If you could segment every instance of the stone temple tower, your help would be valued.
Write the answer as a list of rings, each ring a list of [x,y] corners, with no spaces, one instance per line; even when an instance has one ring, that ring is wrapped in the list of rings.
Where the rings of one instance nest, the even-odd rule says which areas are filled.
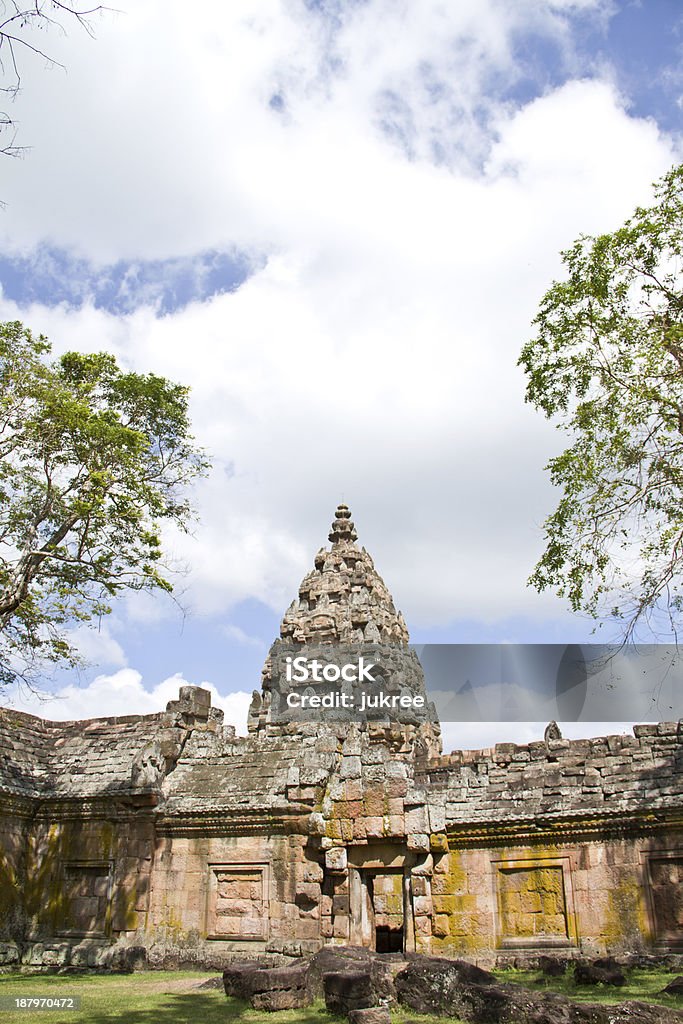
[[[329,537],[332,547],[320,549],[315,558],[315,568],[306,575],[300,584],[298,598],[294,600],[283,617],[280,629],[280,638],[290,643],[332,642],[343,643],[408,643],[409,635],[402,613],[396,611],[391,595],[365,548],[357,545],[357,533],[348,508],[344,503],[337,508]]]
[[[263,668],[261,693],[254,691],[249,717],[249,732],[264,735],[282,731],[271,714],[271,702],[274,659],[280,649],[307,651],[327,645],[345,645],[389,652],[389,669],[397,691],[426,694],[422,669],[414,652],[408,648],[409,634],[403,615],[396,608],[387,586],[377,571],[369,553],[357,543],[358,535],[347,504],[339,504],[329,534],[330,548],[320,548],[315,557],[314,568],[302,579],[297,596],[283,616],[279,637],[272,646]],[[427,704],[427,714],[394,716],[393,723],[399,732],[410,734],[413,740],[420,740],[432,753],[440,748],[440,730],[432,704]],[[376,724],[372,731],[384,735]],[[317,731],[312,727],[303,732]]]
[[[638,724],[633,734],[566,741],[551,729],[544,740],[441,754],[438,722],[413,716],[336,718],[327,708],[314,720],[278,715],[277,668],[284,649],[321,652],[321,664],[330,665],[340,646],[388,650],[384,682],[416,695],[425,684],[404,623],[368,554],[359,546],[349,511],[343,504],[337,509],[328,548],[320,551],[284,618],[252,706],[248,736],[238,736],[204,688],[184,685],[163,712],[72,722],[50,721],[0,706],[0,964],[38,968],[173,967],[180,959],[215,970],[243,958],[253,965],[271,954],[299,959],[332,944],[506,964],[532,963],[548,951],[568,962],[579,957],[677,954],[683,949],[683,722]],[[265,972],[273,989],[255,991],[260,1009],[303,1006],[308,996],[301,959],[292,971]],[[530,1008],[529,1018],[549,1020],[547,1008]],[[359,972],[370,970],[370,959],[353,957]],[[574,1019],[574,1010],[565,1006],[555,1019]]]

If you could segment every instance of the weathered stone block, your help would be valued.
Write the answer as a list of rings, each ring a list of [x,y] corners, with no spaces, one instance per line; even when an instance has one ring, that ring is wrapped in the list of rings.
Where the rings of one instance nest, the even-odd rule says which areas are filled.
[[[428,809],[429,828],[432,833],[436,833],[445,832],[446,828],[446,814],[445,805],[430,805]]]
[[[339,1014],[347,1014],[352,1010],[372,1007],[377,1003],[378,995],[369,972],[347,971],[343,972],[331,972],[323,974],[323,982],[324,996],[326,1007],[329,1012]]]
[[[414,896],[425,896],[430,892],[431,886],[427,877],[421,876],[412,877],[411,884],[412,891]]]
[[[369,816],[365,818],[365,827],[367,838],[380,838],[384,836],[383,822],[383,818],[378,816]]]
[[[353,839],[354,833],[354,821],[350,818],[343,818],[339,820],[341,835],[341,839],[345,842],[349,842]]]
[[[450,919],[448,915],[442,914],[436,914],[433,920],[432,931],[434,936],[441,938],[447,937],[450,933]]]
[[[356,756],[343,756],[340,772],[340,777],[343,779],[347,779],[360,778],[361,774],[361,764],[360,757]]]
[[[306,862],[303,873],[303,881],[307,883],[321,883],[325,874],[322,867],[318,862]]]
[[[424,936],[432,936],[432,922],[431,917],[425,916],[415,916],[415,930],[417,935]]]
[[[246,987],[246,976],[249,972],[259,970],[259,964],[254,961],[248,961],[240,962],[238,961],[228,966],[223,972],[223,984],[226,995],[246,999],[250,994]]]
[[[359,779],[348,779],[343,786],[343,794],[339,797],[351,801],[363,800],[364,792],[362,781]]]
[[[411,872],[413,876],[425,875],[430,876],[435,871],[434,860],[431,854],[427,854],[426,856],[421,857],[417,863],[413,867]]]
[[[349,1024],[391,1024],[390,1010],[386,1007],[373,1007],[370,1008],[351,1010],[348,1015]]]
[[[361,816],[353,821],[353,841],[363,841],[367,839],[366,819]]]
[[[20,957],[20,950],[17,944],[12,942],[6,943],[0,943],[0,965],[18,964]]]
[[[363,804],[363,814],[368,817],[382,817],[386,811],[387,800],[383,789],[374,787],[369,789],[364,793]]]
[[[326,831],[326,823],[323,814],[319,812],[314,812],[309,815],[309,822],[308,829],[311,835],[317,835],[324,836]]]
[[[600,960],[596,964],[576,963],[574,971],[574,980],[577,985],[593,985],[602,984],[620,987],[625,984],[625,976],[616,963],[612,961],[609,966],[600,966]]]
[[[413,901],[413,907],[416,915],[431,915],[432,911],[432,899],[430,895],[424,895],[422,896],[416,896]]]
[[[305,786],[316,786],[325,785],[329,777],[330,772],[326,767],[318,765],[312,765],[308,766],[304,766],[299,769],[299,777],[300,785]]]
[[[345,738],[342,748],[342,754],[345,756],[360,756],[362,748],[361,745],[361,735],[357,732],[353,731]]]
[[[308,971],[308,964],[304,963],[281,968],[267,968],[254,962],[248,961],[231,965],[223,971],[223,982],[226,995],[247,999],[253,1008],[271,1011],[304,1007],[310,1003],[310,996],[307,983]]]
[[[447,874],[451,869],[451,860],[447,853],[440,856],[434,856],[434,874]]]
[[[301,903],[308,902],[319,904],[321,896],[321,887],[319,883],[311,882],[299,883],[295,899]]]
[[[426,808],[424,806],[420,806],[407,811],[405,815],[405,827],[407,832],[414,833],[426,833],[428,830],[428,820]]]
[[[252,1007],[270,1012],[301,1008],[307,1006],[310,1002],[305,989],[292,989],[288,990],[275,990],[254,994],[249,1001]]]
[[[345,847],[334,847],[327,850],[325,854],[325,861],[327,870],[334,873],[339,872],[343,872],[347,870],[347,852]]]

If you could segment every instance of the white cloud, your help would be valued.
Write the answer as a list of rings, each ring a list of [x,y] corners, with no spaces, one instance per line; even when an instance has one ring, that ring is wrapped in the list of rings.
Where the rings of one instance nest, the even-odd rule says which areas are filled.
[[[520,107],[486,92],[490,80],[516,81],[515,38],[530,27],[571,51],[570,14],[582,9],[604,18],[609,5],[598,1],[395,5],[384,0],[341,8],[336,30],[296,1],[214,4],[195,18],[179,0],[163,5],[147,0],[101,26],[96,44],[74,36],[56,41],[69,73],[28,78],[19,110],[36,149],[6,176],[5,249],[26,249],[44,237],[99,258],[161,258],[229,244],[269,258],[238,291],[160,318],[147,308],[122,318],[92,309],[0,306],[3,318],[19,317],[52,337],[58,348],[109,349],[135,368],[159,372],[192,385],[195,433],[214,455],[215,473],[197,489],[201,518],[195,538],[171,537],[172,549],[190,565],[188,600],[197,613],[226,612],[233,603],[253,596],[282,611],[325,537],[331,512],[342,494],[410,624],[437,624],[459,617],[489,621],[515,614],[552,618],[563,611],[553,597],[533,595],[523,584],[541,549],[540,525],[554,500],[541,468],[561,441],[523,402],[523,379],[515,363],[541,294],[561,269],[557,253],[580,233],[613,228],[650,195],[648,185],[676,159],[674,145],[650,122],[632,118],[608,81],[575,80]],[[411,146],[381,123],[391,89],[402,98]],[[282,113],[267,105],[275,93],[283,96]]]
[[[228,639],[235,641],[238,645],[260,648],[265,648],[267,645],[259,638],[251,635],[241,628],[234,625],[229,624],[221,627],[221,630]]]
[[[522,0],[514,5],[483,0],[447,5],[431,0],[407,7],[384,0],[339,7],[335,17],[325,17],[296,0],[207,2],[198,17],[182,0],[137,0],[122,11],[94,19],[98,37],[94,42],[76,30],[49,34],[44,43],[67,71],[28,65],[13,112],[21,124],[22,142],[33,147],[25,159],[6,168],[6,190],[10,200],[4,219],[8,244],[25,248],[42,238],[55,239],[102,258],[180,255],[227,242],[268,250],[290,246],[292,231],[312,241],[324,226],[345,223],[348,194],[378,190],[380,201],[403,155],[395,147],[397,129],[388,128],[387,96],[399,96],[411,150],[429,165],[437,153],[449,165],[471,165],[490,145],[485,122],[500,105],[488,85],[514,83],[523,70],[513,45],[518,36],[529,31],[567,45],[571,35],[567,18],[581,9],[599,16],[607,5],[597,0],[571,4]],[[274,94],[283,97],[283,114],[268,105]],[[322,219],[310,221],[313,206]]]
[[[15,689],[4,695],[4,703],[16,710],[24,711],[54,721],[65,721],[118,716],[153,714],[164,710],[168,701],[177,700],[180,686],[190,685],[179,672],[148,689],[144,687],[141,673],[132,668],[123,668],[110,675],[99,675],[88,684],[81,687],[71,684],[62,687],[53,693],[41,693]],[[235,725],[238,735],[246,734],[247,712],[252,695],[242,691],[221,695],[212,683],[203,682],[198,684],[210,691],[213,706],[221,708],[225,715],[225,723]]]
[[[116,628],[116,623],[104,622],[96,628],[90,628],[83,625],[69,632],[69,640],[86,662],[105,664],[112,666],[126,667],[126,656],[121,644],[111,635],[111,627]]]

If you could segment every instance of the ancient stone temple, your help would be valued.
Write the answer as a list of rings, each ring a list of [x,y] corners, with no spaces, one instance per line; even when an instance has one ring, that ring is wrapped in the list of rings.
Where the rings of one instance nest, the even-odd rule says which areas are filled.
[[[367,945],[382,951],[405,949],[488,960],[560,948],[571,955],[683,947],[683,723],[636,726],[635,734],[569,742],[549,735],[541,742],[441,754],[439,726],[432,717],[350,723],[328,720],[281,723],[272,714],[272,668],[279,644],[390,643],[405,651],[413,694],[423,685],[407,648],[408,631],[368,553],[359,546],[349,510],[338,507],[328,547],[321,550],[285,616],[251,706],[248,736],[239,738],[203,689],[185,686],[162,714],[56,723],[8,710],[0,711],[0,962],[96,964],[118,962],[133,949],[153,962],[217,962],[232,955],[305,954],[328,944]]]

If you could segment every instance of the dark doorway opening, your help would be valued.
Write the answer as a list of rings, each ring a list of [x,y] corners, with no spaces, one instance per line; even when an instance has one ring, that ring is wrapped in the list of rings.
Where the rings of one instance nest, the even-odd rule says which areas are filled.
[[[395,928],[380,925],[376,927],[375,931],[376,935],[376,952],[381,953],[390,953],[403,952],[404,944],[403,927]]]

